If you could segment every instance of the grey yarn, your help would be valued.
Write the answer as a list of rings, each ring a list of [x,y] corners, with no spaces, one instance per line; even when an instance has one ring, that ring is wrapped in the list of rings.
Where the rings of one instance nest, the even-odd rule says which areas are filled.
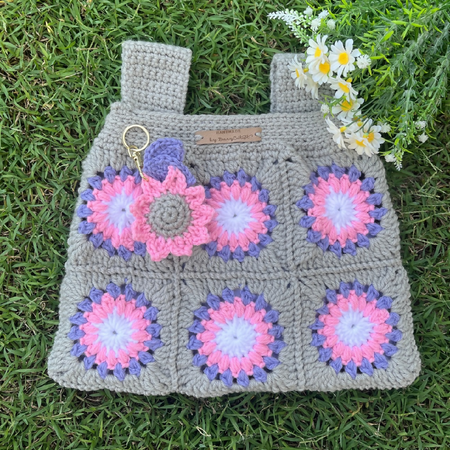
[[[162,44],[128,41],[123,44],[122,101],[113,104],[103,127],[83,165],[80,193],[89,187],[87,180],[110,165],[118,171],[122,166],[135,167],[122,143],[122,132],[128,125],[139,124],[148,130],[152,140],[169,137],[181,140],[186,150],[185,163],[200,185],[208,185],[212,176],[222,176],[225,171],[236,173],[240,169],[255,176],[270,193],[270,202],[278,207],[275,214],[278,222],[271,235],[273,242],[261,251],[259,258],[245,258],[242,263],[234,259],[226,263],[219,257],[209,257],[204,249],[195,246],[191,257],[169,257],[159,262],[134,254],[127,262],[119,256],[109,256],[106,250],[96,248],[77,230],[81,220],[75,213],[71,226],[66,274],[61,287],[59,326],[48,363],[49,375],[63,386],[86,390],[106,389],[150,395],[162,395],[179,392],[197,397],[207,397],[245,391],[266,391],[277,392],[309,390],[330,391],[345,389],[399,388],[410,385],[420,372],[420,359],[414,340],[408,280],[401,262],[398,222],[390,198],[383,165],[378,157],[359,156],[353,151],[339,149],[328,132],[318,103],[304,91],[295,87],[287,66],[295,54],[276,54],[271,65],[271,113],[259,115],[183,115],[191,55],[188,49]],[[262,293],[273,308],[279,311],[279,323],[284,327],[283,340],[287,344],[280,354],[281,364],[269,374],[265,383],[251,379],[247,388],[235,383],[230,389],[219,380],[210,381],[192,362],[192,351],[186,348],[194,311],[204,304],[209,293],[220,296],[224,287],[239,288],[247,285],[251,292]],[[86,370],[78,359],[70,354],[73,343],[67,336],[71,328],[69,317],[77,313],[77,304],[86,297],[93,286],[104,290],[110,282],[120,285],[130,283],[159,309],[158,322],[162,327],[160,335],[165,345],[155,352],[155,361],[143,368],[139,377],[130,375],[121,382],[111,374],[102,379],[96,370]],[[398,327],[404,334],[386,370],[375,370],[374,375],[359,374],[354,380],[345,372],[337,374],[330,366],[318,361],[317,348],[311,345],[311,330],[307,327],[314,322],[317,309],[321,307],[326,289],[338,289],[341,281],[352,282],[356,279],[366,285],[375,284],[380,291],[393,299],[392,311],[401,315]],[[355,166],[368,177],[374,178],[388,213],[380,220],[384,231],[371,241],[370,248],[360,248],[355,256],[345,254],[339,259],[331,252],[324,252],[316,245],[306,241],[307,230],[298,225],[304,213],[295,203],[302,198],[311,173],[319,167],[333,164],[345,167]],[[194,136],[197,130],[234,129],[261,126],[263,140],[256,142],[198,146]],[[168,228],[174,219],[162,204],[150,214],[160,219],[159,231],[168,236],[187,226],[184,221],[177,221],[175,228]],[[135,133],[136,145],[140,147],[142,135]]]
[[[168,194],[156,199],[153,204],[148,216],[148,222],[151,226],[153,231],[158,235],[168,238],[172,238],[176,236],[182,235],[187,229],[192,220],[190,207],[180,195]]]

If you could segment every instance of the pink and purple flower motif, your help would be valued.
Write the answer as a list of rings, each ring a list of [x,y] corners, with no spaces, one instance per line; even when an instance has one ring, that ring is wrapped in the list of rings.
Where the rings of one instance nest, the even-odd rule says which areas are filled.
[[[319,361],[326,363],[334,369],[337,374],[345,370],[354,380],[359,372],[373,377],[374,369],[387,369],[390,359],[398,350],[396,343],[402,339],[402,332],[396,327],[401,317],[396,313],[391,311],[393,299],[383,295],[375,289],[373,285],[365,286],[356,281],[352,283],[341,283],[338,290],[327,289],[323,306],[316,311],[316,321],[308,327],[312,330],[312,340],[311,345],[318,348]]]
[[[205,187],[206,197],[206,204],[212,207],[215,212],[211,222],[207,226],[212,240],[204,247],[210,257],[216,255],[221,257],[226,262],[231,258],[242,262],[245,256],[258,257],[262,249],[272,242],[271,233],[278,223],[275,219],[276,206],[269,204],[269,190],[261,188],[260,184],[255,178],[246,174],[242,168],[235,174],[225,171],[223,177],[211,177],[210,185]]]
[[[87,179],[93,189],[86,190],[80,195],[84,202],[77,210],[77,215],[83,219],[79,227],[79,232],[86,235],[96,248],[102,247],[107,250],[110,256],[118,254],[128,261],[133,252],[144,257],[147,251],[153,261],[159,261],[171,254],[176,256],[191,255],[193,246],[205,244],[210,241],[207,225],[215,211],[205,203],[205,192],[202,186],[193,186],[196,180],[184,164],[184,147],[181,141],[169,138],[155,140],[145,151],[143,170],[146,176],[143,181],[137,171],[132,172],[127,166],[123,167],[118,175],[112,167],[106,167],[104,172]]]
[[[107,166],[102,174],[87,179],[91,188],[82,192],[81,197],[84,202],[77,208],[77,214],[82,220],[78,229],[79,233],[86,234],[96,249],[101,247],[107,250],[110,256],[117,254],[128,261],[133,252],[141,256],[145,256],[145,245],[141,242],[134,240],[131,234],[131,226],[135,219],[130,210],[131,206],[142,193],[141,178],[137,170],[133,171],[125,165],[118,174],[112,167]]]
[[[113,375],[121,381],[128,375],[139,376],[143,367],[154,361],[154,352],[164,344],[159,338],[161,326],[156,322],[158,311],[145,297],[145,295],[134,291],[131,284],[127,284],[120,287],[111,282],[106,287],[106,291],[92,288],[88,297],[78,304],[78,312],[68,319],[73,325],[67,337],[75,342],[70,353],[84,363],[85,370],[96,369],[101,378],[105,379],[108,374]]]
[[[204,244],[210,241],[207,226],[214,213],[213,209],[205,203],[205,194],[203,186],[187,187],[186,177],[180,169],[169,165],[167,175],[162,183],[152,177],[143,181],[142,186],[143,194],[137,198],[134,204],[130,208],[136,219],[132,225],[132,235],[134,239],[145,242],[148,253],[153,261],[159,261],[165,258],[170,254],[177,256],[191,256],[193,246]]]
[[[307,213],[300,221],[300,226],[308,229],[307,240],[318,245],[324,252],[328,250],[340,257],[344,253],[356,256],[356,246],[369,248],[371,239],[381,232],[380,220],[387,212],[386,208],[380,207],[383,194],[374,192],[375,180],[371,177],[363,177],[360,171],[353,165],[349,168],[342,168],[333,163],[330,167],[322,166],[310,176],[311,182],[304,187],[305,193],[304,197],[295,204]]]
[[[193,325],[189,328],[190,336],[187,348],[193,351],[193,365],[199,367],[209,380],[219,379],[229,388],[235,383],[247,387],[251,379],[261,382],[266,382],[268,373],[273,370],[280,364],[279,354],[286,345],[282,339],[283,327],[278,324],[279,313],[270,306],[265,300],[263,294],[257,295],[252,294],[245,286],[242,290],[223,289],[222,298],[212,294],[207,295],[207,303],[194,312],[195,319]]]

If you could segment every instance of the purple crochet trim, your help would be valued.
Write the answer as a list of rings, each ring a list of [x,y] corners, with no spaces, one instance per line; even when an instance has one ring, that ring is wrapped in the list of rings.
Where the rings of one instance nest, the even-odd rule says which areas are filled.
[[[78,312],[69,318],[73,326],[67,335],[74,343],[70,354],[83,363],[85,370],[96,370],[103,380],[108,375],[112,375],[122,381],[129,375],[139,376],[142,368],[154,361],[154,352],[164,344],[159,337],[161,326],[157,322],[158,309],[151,305],[143,293],[135,292],[131,284],[125,284],[119,287],[113,283],[109,283],[104,290],[92,288],[88,297],[78,304]]]
[[[370,240],[383,230],[380,224],[381,219],[387,212],[386,208],[381,207],[383,194],[374,192],[375,184],[375,179],[371,177],[366,177],[353,165],[349,167],[341,167],[333,163],[331,166],[321,166],[310,175],[311,182],[304,187],[305,195],[296,203],[297,207],[303,210],[306,214],[299,222],[300,226],[308,229],[306,241],[316,244],[324,251],[330,251],[340,258],[343,253],[356,256],[357,247],[369,248]]]
[[[172,138],[162,138],[155,141],[145,150],[143,166],[144,173],[157,180],[163,182],[167,175],[169,165],[179,169],[186,177],[187,186],[191,186],[195,184],[196,180],[187,167],[182,163],[185,153],[183,143],[182,141]]]
[[[189,341],[186,347],[193,352],[193,365],[199,367],[209,380],[220,380],[228,387],[232,387],[234,383],[248,388],[251,379],[263,383],[267,381],[267,375],[280,364],[279,354],[286,345],[283,339],[284,328],[278,324],[279,312],[273,309],[265,300],[263,294],[255,295],[245,286],[242,290],[225,288],[221,297],[211,294],[207,296],[206,303],[194,312],[194,321],[189,330]]]
[[[316,311],[316,321],[308,327],[312,330],[312,338],[311,345],[318,348],[318,361],[325,363],[334,369],[336,373],[345,372],[355,379],[358,374],[373,376],[375,369],[387,369],[391,359],[398,351],[397,344],[402,338],[402,332],[396,327],[400,319],[399,314],[391,311],[393,300],[376,290],[373,285],[362,286],[357,280],[353,283],[341,283],[339,289],[335,290],[327,289],[323,306]]]

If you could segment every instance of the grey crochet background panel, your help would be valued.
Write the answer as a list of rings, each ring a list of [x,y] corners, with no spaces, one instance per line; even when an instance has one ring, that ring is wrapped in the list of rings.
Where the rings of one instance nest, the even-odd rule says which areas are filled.
[[[94,245],[79,229],[84,220],[75,213],[71,226],[65,278],[61,287],[60,324],[49,360],[49,375],[64,386],[85,390],[106,389],[150,395],[163,395],[174,392],[203,397],[246,391],[332,390],[403,387],[412,382],[420,370],[420,361],[413,335],[408,280],[401,264],[398,223],[390,198],[383,165],[377,156],[371,158],[338,148],[327,129],[319,103],[295,87],[288,69],[293,54],[276,54],[271,65],[271,114],[222,116],[200,115],[183,115],[191,54],[190,50],[161,44],[128,42],[123,45],[122,102],[113,104],[104,126],[83,164],[79,195],[90,187],[89,178],[103,174],[108,165],[118,174],[125,166],[136,174],[136,168],[122,142],[123,131],[128,125],[140,124],[149,131],[152,141],[161,138],[174,138],[182,141],[186,152],[184,162],[199,184],[209,189],[215,177],[222,180],[227,172],[235,176],[242,169],[248,182],[252,176],[268,194],[268,203],[277,207],[270,219],[277,221],[266,243],[255,255],[245,254],[242,260],[209,254],[205,246],[194,247],[192,257],[169,257],[158,262],[152,261],[149,254],[132,253],[126,258]],[[390,314],[403,334],[399,341],[390,340],[388,362],[376,360],[379,368],[364,367],[365,373],[352,371],[351,364],[337,372],[330,363],[330,350],[312,343],[321,339],[318,330],[324,324],[311,328],[329,290],[340,290],[341,283],[361,282],[366,297],[370,284],[390,300],[381,300],[379,308],[391,300]],[[139,315],[137,304],[148,314],[151,351],[115,371],[84,361],[80,329],[84,326],[79,307],[99,309],[95,304],[100,292],[107,296],[112,289],[123,295],[128,291],[129,314]],[[376,218],[366,238],[358,236],[357,244],[339,245],[321,239],[308,216],[320,184],[343,175],[357,181],[361,196],[372,196]],[[247,360],[240,371],[222,362],[220,367],[205,353],[212,336],[199,331],[204,325],[214,327],[212,315],[231,305],[237,312],[250,305],[248,314],[264,331],[266,341],[251,365]],[[233,129],[262,127],[261,142],[201,146],[196,144],[195,131]],[[144,135],[134,129],[127,137],[135,146],[142,147]],[[200,307],[204,319],[194,316]],[[117,309],[121,301],[116,295],[114,301]],[[147,300],[136,300],[140,292]],[[80,196],[76,208],[84,203]]]
[[[352,282],[357,279],[361,284],[373,285],[385,295],[391,297],[393,301],[391,311],[399,314],[400,320],[397,326],[403,334],[402,339],[397,343],[398,351],[390,361],[386,370],[374,370],[373,376],[359,373],[354,380],[345,372],[336,373],[331,367],[317,360],[317,349],[311,345],[311,330],[305,326],[301,328],[301,346],[302,360],[306,377],[306,389],[312,390],[329,391],[354,388],[362,389],[385,388],[398,388],[407,386],[418,376],[420,369],[420,361],[414,339],[408,288],[408,282],[405,270],[400,267],[388,267],[372,270],[348,270],[345,275],[328,273],[318,277],[302,278],[300,282],[301,290],[301,301],[304,323],[309,325],[314,322],[317,309],[323,305],[323,299],[327,288],[337,289],[341,282]]]
[[[355,256],[344,253],[338,261],[336,255],[329,251],[324,252],[320,247],[313,243],[304,244],[307,235],[305,227],[293,227],[293,233],[294,237],[293,241],[294,259],[298,268],[305,269],[319,269],[330,268],[338,270],[348,267],[370,268],[381,267],[399,261],[400,257],[400,242],[398,221],[390,198],[383,165],[379,158],[369,158],[358,155],[354,153],[339,153],[319,158],[305,158],[288,165],[289,169],[289,178],[296,180],[293,194],[293,198],[298,199],[302,198],[304,194],[304,186],[310,183],[310,175],[320,166],[331,166],[333,163],[341,167],[349,167],[353,165],[366,177],[372,177],[375,181],[374,192],[382,194],[382,202],[381,206],[387,209],[387,213],[380,219],[380,225],[383,229],[374,239],[370,239],[370,246],[366,248],[358,248]],[[292,214],[297,224],[305,214],[301,209],[291,204]]]
[[[175,357],[177,350],[176,336],[173,319],[177,317],[177,306],[174,301],[175,295],[175,287],[173,281],[157,279],[146,271],[136,271],[124,266],[109,270],[102,267],[95,270],[91,267],[73,266],[69,269],[61,287],[62,302],[59,313],[60,317],[60,324],[49,360],[49,375],[63,386],[84,390],[93,390],[105,388],[115,391],[136,392],[148,395],[158,392],[165,394],[173,391],[176,384],[176,364]],[[155,361],[148,364],[142,368],[140,376],[126,376],[123,382],[110,374],[102,379],[96,369],[85,370],[83,361],[70,354],[74,343],[68,336],[72,326],[69,319],[80,310],[76,306],[88,296],[93,287],[105,291],[109,283],[114,283],[119,286],[130,282],[135,290],[144,294],[159,311],[156,321],[162,326],[161,333],[161,340],[165,344],[154,352]]]
[[[236,173],[241,169],[258,180],[262,188],[269,192],[269,204],[277,207],[274,216],[278,223],[271,233],[272,242],[263,249],[257,258],[246,256],[242,262],[232,259],[226,262],[219,257],[210,257],[204,249],[196,248],[192,256],[182,258],[183,271],[207,276],[212,273],[243,273],[258,274],[280,272],[289,265],[288,258],[293,226],[289,205],[289,188],[290,182],[287,171],[287,161],[294,153],[292,149],[286,146],[269,143],[250,143],[237,146],[208,146],[208,150],[200,153],[199,149],[194,147],[188,148],[188,157],[192,164],[192,171],[200,184],[207,185],[212,177],[222,176],[225,171]]]
[[[301,297],[298,282],[285,279],[272,279],[263,281],[251,276],[234,277],[217,279],[186,278],[181,281],[181,303],[179,321],[179,346],[180,350],[178,358],[179,381],[178,388],[180,392],[198,397],[203,397],[223,395],[231,392],[254,391],[264,391],[269,390],[274,392],[304,389],[305,381],[301,361],[296,359],[300,353],[300,336],[297,330],[301,328],[302,318],[301,308],[296,308],[293,312],[292,305]],[[278,324],[283,327],[282,340],[286,345],[280,352],[279,356],[280,364],[267,375],[267,380],[264,384],[251,378],[248,388],[235,383],[229,389],[219,378],[210,381],[201,368],[192,365],[193,352],[185,347],[189,339],[188,329],[195,319],[194,312],[204,304],[209,293],[220,296],[224,288],[237,289],[248,286],[251,292],[257,294],[264,293],[264,297],[273,309],[279,312]]]

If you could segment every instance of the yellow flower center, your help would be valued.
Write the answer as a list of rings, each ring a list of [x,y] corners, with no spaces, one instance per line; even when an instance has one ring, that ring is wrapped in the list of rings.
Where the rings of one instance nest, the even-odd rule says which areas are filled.
[[[295,72],[298,79],[300,76],[299,70],[297,69],[295,69]]]
[[[341,126],[343,127],[340,127],[339,131],[340,129],[340,132],[344,132],[347,128],[346,126]]]
[[[309,70],[310,69],[306,68],[302,71],[304,71],[304,73],[308,72]]]
[[[363,126],[363,123],[360,119],[359,121],[358,119],[357,124],[359,127]]]
[[[350,89],[347,85],[342,83],[338,83],[339,86],[342,91],[347,94],[348,92],[349,94]]]
[[[344,65],[346,65],[349,61],[349,55],[345,52],[343,52],[339,54],[338,60],[339,64]]]
[[[324,74],[327,74],[330,70],[330,64],[327,62],[326,62],[319,65],[319,71]]]
[[[341,105],[341,109],[346,112],[350,111],[351,110],[353,105],[353,101],[351,101],[345,100]]]
[[[367,137],[367,139],[369,143],[373,141],[375,137],[374,134],[374,132],[370,132]]]
[[[322,52],[318,46],[315,51],[314,57],[318,57],[321,56]]]
[[[355,140],[355,141],[358,146],[365,147],[365,145],[364,141]]]

